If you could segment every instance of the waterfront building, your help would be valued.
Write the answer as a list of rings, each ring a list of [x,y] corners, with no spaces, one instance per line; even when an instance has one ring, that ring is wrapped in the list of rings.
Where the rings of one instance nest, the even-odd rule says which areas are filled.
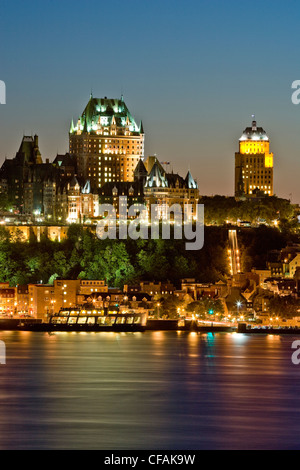
[[[48,320],[49,316],[59,312],[61,308],[74,308],[79,305],[82,305],[87,297],[96,293],[96,292],[100,292],[106,297],[108,292],[108,288],[104,280],[75,280],[55,279],[53,285],[35,284],[28,284],[28,312],[30,316],[44,320]],[[18,313],[22,307],[18,303]]]
[[[16,300],[16,290],[14,287],[10,287],[9,282],[3,282],[5,283],[0,283],[0,315],[14,315],[17,309]]]
[[[17,306],[16,310],[18,315],[25,316],[29,315],[29,294],[28,285],[18,285],[16,288],[16,300]]]
[[[81,280],[57,279],[51,284],[38,284],[20,285],[15,288],[9,286],[9,283],[0,283],[0,316],[12,315],[29,316],[47,322],[50,316],[59,313],[60,310],[65,308],[70,309],[82,307],[95,308],[107,308],[112,306],[116,306],[123,312],[135,309],[145,312],[153,308],[153,297],[156,293],[169,294],[173,293],[174,286],[168,282],[166,283],[141,283],[138,292],[129,292],[127,287],[123,291],[116,288],[109,288],[104,280]],[[155,291],[149,290],[157,288]]]
[[[190,294],[195,301],[201,298],[207,297],[208,298],[217,299],[223,297],[228,294],[228,290],[227,283],[220,281],[215,284],[198,282],[194,279],[182,279],[181,284],[181,290],[185,293]]]
[[[274,155],[270,151],[270,140],[263,128],[257,126],[257,122],[253,119],[252,126],[245,129],[239,141],[239,150],[235,155],[235,195],[237,198],[250,197],[250,198],[272,196],[274,195],[273,177]]]
[[[107,294],[108,292],[108,287],[105,281],[103,280],[82,280],[80,284],[79,296],[80,295],[88,295],[101,292],[102,293]]]
[[[148,294],[152,296],[159,294],[166,295],[170,295],[174,294],[175,288],[175,286],[169,281],[164,282],[158,281],[160,282],[150,281],[141,281],[140,284],[140,292]],[[128,288],[126,285],[126,289],[128,290]]]
[[[28,284],[28,311],[29,315],[35,318],[47,321],[49,316],[53,313],[53,301],[52,303],[53,295],[53,285],[33,284]]]

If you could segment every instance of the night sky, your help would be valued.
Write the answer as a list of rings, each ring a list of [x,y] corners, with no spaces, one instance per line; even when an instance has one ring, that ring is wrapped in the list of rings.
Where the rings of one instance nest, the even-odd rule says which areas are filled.
[[[271,0],[238,1],[210,0],[158,0],[98,1],[2,0],[0,6],[0,32],[1,48],[0,79],[7,83],[7,105],[0,105],[0,163],[7,157],[12,158],[18,149],[23,135],[39,134],[42,157],[53,160],[56,154],[68,152],[68,132],[71,118],[77,119],[84,109],[92,89],[94,97],[119,98],[123,92],[126,104],[137,121],[143,120],[145,132],[145,156],[156,154],[161,161],[170,161],[175,172],[185,175],[189,167],[198,181],[201,194],[215,194],[234,195],[234,154],[238,149],[238,140],[245,128],[251,124],[251,115],[255,113],[258,124],[267,131],[275,157],[275,193],[300,204],[299,169],[300,137],[300,106],[293,106],[291,85],[294,80],[300,80],[300,5],[299,0],[277,1]]]

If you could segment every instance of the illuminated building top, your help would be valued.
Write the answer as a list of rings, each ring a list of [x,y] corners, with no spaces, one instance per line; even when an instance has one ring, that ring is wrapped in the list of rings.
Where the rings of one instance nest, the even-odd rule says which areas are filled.
[[[137,135],[144,134],[142,122],[138,126],[130,113],[122,97],[121,99],[95,98],[92,95],[85,109],[75,125],[72,119],[70,134],[92,133],[100,135],[108,133],[115,135]]]
[[[270,154],[270,142],[268,137],[265,131],[262,127],[258,127],[255,119],[252,123],[252,127],[247,127],[243,133],[242,137],[239,140],[240,153],[244,155],[265,155],[269,158],[267,166],[273,165],[273,154]]]
[[[254,115],[253,117],[252,126],[245,129],[239,141],[239,151],[235,156],[235,193],[238,198],[244,195],[251,196],[261,194],[270,196],[274,195],[273,180],[274,154],[270,151],[270,141],[265,131],[262,127],[258,127]]]
[[[138,126],[125,103],[123,97],[119,99],[107,98],[94,98],[92,94],[82,114],[78,119],[76,125],[72,120],[69,136],[69,154],[76,159],[78,176],[85,180],[89,180],[92,188],[101,188],[105,183],[114,182],[134,182],[134,171],[140,159],[144,158],[144,131],[142,121]]]
[[[154,163],[154,164],[148,176],[146,181],[145,188],[168,188],[187,189],[194,190],[198,189],[198,184],[193,178],[189,170],[185,180],[177,174],[171,173],[166,173],[162,168],[158,161]]]
[[[257,127],[257,123],[254,119],[252,122],[252,126],[245,129],[240,139],[240,142],[247,141],[269,141],[269,137],[267,135],[265,131],[262,127]]]

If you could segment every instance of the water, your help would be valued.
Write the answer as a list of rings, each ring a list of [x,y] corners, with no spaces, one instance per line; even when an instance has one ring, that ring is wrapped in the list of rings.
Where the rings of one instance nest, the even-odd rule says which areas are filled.
[[[234,334],[206,334],[171,332],[154,332],[125,334],[105,333],[58,333],[54,334],[22,332],[0,332],[0,340],[5,341],[7,350],[7,365],[0,365],[0,449],[82,449],[133,450],[268,449],[300,449],[300,367],[291,363],[291,343],[295,338],[288,336],[250,336]]]

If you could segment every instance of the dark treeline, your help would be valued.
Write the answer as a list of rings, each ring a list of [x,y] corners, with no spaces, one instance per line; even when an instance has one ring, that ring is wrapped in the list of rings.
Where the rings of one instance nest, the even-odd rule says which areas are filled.
[[[280,221],[282,225],[295,223],[297,226],[297,221],[295,217],[297,213],[297,208],[291,204],[289,200],[282,199],[275,196],[259,200],[236,201],[234,197],[216,196],[212,197],[205,196],[200,199],[200,203],[205,205],[205,224],[212,224],[221,225],[229,221],[235,224],[238,219],[242,221],[248,221],[254,224],[259,224],[262,220],[269,224],[273,224],[274,220]]]
[[[92,230],[78,225],[72,225],[69,229],[67,239],[61,242],[51,241],[45,238],[39,242],[33,237],[26,243],[17,234],[12,238],[3,227],[0,232],[0,282],[9,281],[11,286],[30,283],[52,283],[56,278],[75,279],[105,279],[109,286],[122,287],[125,283],[133,284],[142,280],[172,281],[176,286],[180,286],[180,278],[194,278],[203,282],[215,282],[229,275],[228,250],[228,229],[224,227],[206,227],[204,249],[197,251],[185,251],[185,240],[110,240],[100,241]],[[290,239],[277,229],[261,227],[257,229],[238,229],[239,244],[242,255],[243,270],[248,270],[253,267],[264,268],[266,263],[268,250],[282,249]]]

